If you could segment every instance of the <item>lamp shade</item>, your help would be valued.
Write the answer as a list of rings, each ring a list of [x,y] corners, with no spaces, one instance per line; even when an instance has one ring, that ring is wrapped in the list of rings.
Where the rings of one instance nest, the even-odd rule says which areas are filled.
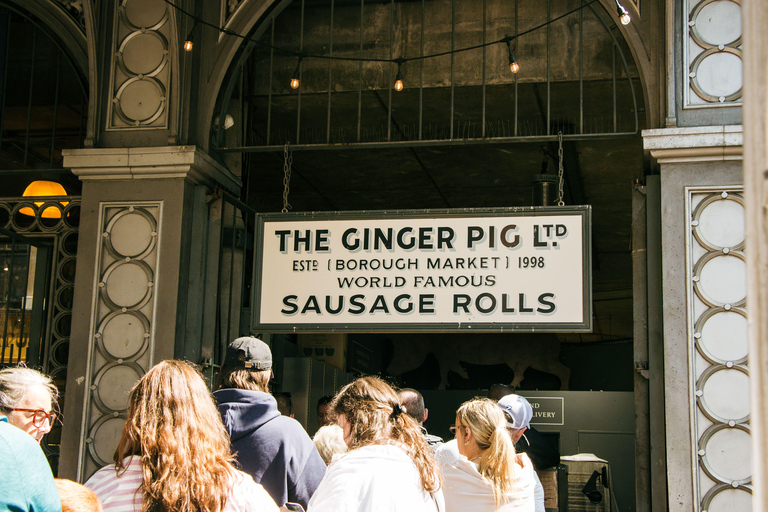
[[[51,181],[40,180],[32,182],[23,193],[23,197],[42,197],[65,196],[67,195],[66,191],[62,185]],[[58,208],[50,207],[44,210],[41,215],[42,218],[61,218],[61,212]],[[35,216],[33,209],[29,207],[19,209],[19,213],[29,216]],[[35,205],[39,207],[43,205],[43,201],[39,202],[35,201]],[[69,202],[61,202],[62,206],[66,206]]]

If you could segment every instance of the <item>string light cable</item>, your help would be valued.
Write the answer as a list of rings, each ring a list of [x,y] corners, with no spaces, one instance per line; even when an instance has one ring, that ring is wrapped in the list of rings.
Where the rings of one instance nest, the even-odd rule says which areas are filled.
[[[290,83],[292,89],[297,89],[300,84],[300,70],[301,60],[306,58],[358,62],[377,62],[398,64],[398,70],[394,87],[398,92],[404,88],[401,71],[402,64],[411,61],[420,61],[479,49],[499,44],[506,44],[509,51],[509,65],[511,73],[517,73],[520,67],[512,50],[511,42],[516,42],[520,37],[534,32],[590,6],[600,0],[591,0],[548,21],[512,36],[506,36],[500,39],[462,48],[413,57],[383,58],[344,57],[335,55],[309,54],[273,45],[238,33],[230,29],[210,23],[178,6],[171,0],[162,0],[167,4],[194,22],[190,35],[197,25],[210,27],[223,34],[239,38],[249,43],[276,51],[299,59],[298,64]],[[617,7],[617,15],[623,25],[629,24],[631,19],[626,9],[620,4],[619,0],[615,0]],[[185,50],[191,51],[192,43],[189,35],[184,45]],[[187,50],[187,42],[191,48]]]

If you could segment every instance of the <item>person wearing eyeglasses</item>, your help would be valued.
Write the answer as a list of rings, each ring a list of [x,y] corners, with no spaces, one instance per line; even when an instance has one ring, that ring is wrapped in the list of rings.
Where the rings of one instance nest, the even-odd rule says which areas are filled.
[[[456,438],[436,449],[436,459],[442,471],[446,512],[457,512],[471,510],[478,512],[502,511],[507,512],[534,512],[536,508],[535,494],[537,481],[532,463],[526,454],[516,454],[512,440],[507,432],[504,414],[494,401],[483,398],[468,401],[461,405],[456,414],[455,424],[450,429]]]
[[[49,377],[27,367],[14,367],[0,370],[0,510],[47,512],[61,512],[62,508],[60,496],[55,485],[50,466],[38,443],[45,433],[49,432],[55,415],[52,411],[58,394]]]
[[[23,430],[39,443],[44,435],[50,431],[56,417],[55,408],[58,395],[58,390],[49,377],[33,369],[20,366],[0,370],[0,414],[6,417],[10,424]]]

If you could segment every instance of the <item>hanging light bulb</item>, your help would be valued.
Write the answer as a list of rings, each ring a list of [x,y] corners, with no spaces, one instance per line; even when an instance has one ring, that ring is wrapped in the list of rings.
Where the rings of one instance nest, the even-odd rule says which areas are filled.
[[[290,87],[293,89],[298,89],[300,85],[300,72],[301,58],[299,58],[299,61],[297,65],[296,69],[290,82]]]
[[[617,8],[617,14],[620,20],[623,25],[627,25],[631,22],[631,18],[627,10],[616,0]]]
[[[510,71],[514,74],[518,74],[520,67],[517,61],[513,52],[512,52],[510,40],[507,40],[508,49],[509,57],[509,65]]]
[[[194,45],[193,38],[195,29],[197,26],[197,21],[195,21],[192,28],[185,39],[183,45],[183,49],[187,52],[192,52]]]
[[[509,65],[511,73],[517,74],[520,68],[520,67],[516,60],[514,54],[510,55],[510,61]]]
[[[394,83],[394,87],[395,91],[399,92],[403,90],[404,88],[404,84],[402,75],[401,70],[401,66],[402,62],[398,62],[398,70],[396,75],[396,79]]]

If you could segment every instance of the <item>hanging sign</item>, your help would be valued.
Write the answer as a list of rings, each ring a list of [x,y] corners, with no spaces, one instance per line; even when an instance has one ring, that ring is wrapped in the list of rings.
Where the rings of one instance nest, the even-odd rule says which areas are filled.
[[[292,214],[287,213],[258,215],[254,274],[253,329],[260,332],[323,332],[346,331],[407,332],[465,329],[492,333],[506,330],[591,332],[590,216],[591,206],[486,209]]]

